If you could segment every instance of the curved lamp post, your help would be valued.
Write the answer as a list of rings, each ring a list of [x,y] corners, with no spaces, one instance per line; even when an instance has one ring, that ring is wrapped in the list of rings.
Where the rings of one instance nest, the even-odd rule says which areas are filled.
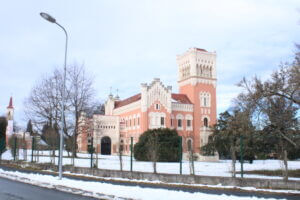
[[[63,84],[62,101],[62,109],[61,114],[62,116],[61,121],[62,125],[60,137],[60,145],[59,164],[59,179],[62,179],[62,168],[63,150],[63,136],[65,128],[64,119],[65,100],[65,96],[66,78],[66,68],[67,54],[68,36],[67,32],[66,32],[65,28],[55,21],[57,20],[48,14],[41,12],[40,14],[42,18],[52,23],[54,23],[60,27],[64,32],[66,36],[65,51],[64,70]]]

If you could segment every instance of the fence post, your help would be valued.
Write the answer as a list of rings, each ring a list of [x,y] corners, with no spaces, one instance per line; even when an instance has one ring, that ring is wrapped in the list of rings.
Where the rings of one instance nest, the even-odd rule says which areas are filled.
[[[182,136],[179,136],[179,155],[180,169],[180,174],[182,174]]]
[[[93,136],[91,139],[90,152],[91,156],[90,154],[90,168],[93,168],[93,153],[94,149],[93,144]]]
[[[133,169],[133,137],[131,137],[131,141],[130,150],[131,151],[130,158],[130,170],[132,173]]]
[[[17,137],[14,137],[14,161],[16,161],[16,157],[17,143]]]
[[[33,162],[33,157],[34,147],[34,143],[35,141],[33,135],[32,137],[32,147],[31,158],[31,162]]]

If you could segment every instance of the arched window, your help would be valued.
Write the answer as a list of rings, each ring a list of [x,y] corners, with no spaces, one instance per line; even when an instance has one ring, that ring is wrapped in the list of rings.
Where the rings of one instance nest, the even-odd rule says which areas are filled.
[[[178,119],[178,125],[177,123],[178,128],[181,128],[182,126],[182,119]]]
[[[204,126],[207,127],[208,127],[208,120],[205,116],[204,121]]]

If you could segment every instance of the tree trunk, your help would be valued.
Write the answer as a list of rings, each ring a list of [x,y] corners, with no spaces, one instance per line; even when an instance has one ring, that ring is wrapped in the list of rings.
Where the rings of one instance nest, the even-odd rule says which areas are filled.
[[[119,145],[119,156],[120,166],[120,170],[123,171],[123,165],[122,156],[123,150],[123,146]]]
[[[284,180],[287,181],[288,179],[288,161],[287,154],[287,150],[285,150],[283,151],[283,155],[284,169],[283,173],[284,171]]]
[[[192,148],[189,152],[189,158],[190,172],[191,175],[195,175],[194,164],[193,152]]]
[[[78,133],[79,117],[79,113],[77,108],[75,105],[75,127],[73,141],[73,151],[72,153],[74,158],[78,157],[77,156],[77,151],[76,153],[77,147],[76,149],[77,145],[77,139]]]
[[[153,162],[153,168],[155,175],[157,172],[156,168],[157,168],[156,160],[154,161]]]
[[[232,177],[235,178],[236,178],[236,169],[235,165],[236,161],[235,149],[233,145],[232,145],[230,149],[231,153],[232,163]]]

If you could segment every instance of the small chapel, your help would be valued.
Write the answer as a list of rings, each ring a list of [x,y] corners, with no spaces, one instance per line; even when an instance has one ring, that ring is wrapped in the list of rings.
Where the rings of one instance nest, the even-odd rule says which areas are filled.
[[[218,160],[218,156],[205,156],[200,154],[200,148],[208,142],[208,137],[212,133],[210,127],[216,123],[216,88],[217,84],[216,69],[216,53],[198,48],[191,48],[182,54],[177,56],[178,81],[179,91],[174,93],[171,86],[165,86],[159,78],[155,78],[150,84],[142,83],[140,87],[140,93],[134,95],[128,98],[122,100],[110,94],[105,104],[105,114],[95,114],[92,116],[88,116],[84,113],[81,114],[78,141],[78,150],[86,153],[88,145],[93,137],[93,144],[97,152],[106,155],[113,155],[118,153],[118,146],[122,145],[124,150],[123,154],[130,154],[130,141],[132,136],[134,144],[138,142],[140,135],[148,129],[161,128],[165,128],[176,129],[179,135],[182,136],[183,154],[183,158],[187,158],[189,148],[193,148],[198,160],[203,161],[214,161]]]

